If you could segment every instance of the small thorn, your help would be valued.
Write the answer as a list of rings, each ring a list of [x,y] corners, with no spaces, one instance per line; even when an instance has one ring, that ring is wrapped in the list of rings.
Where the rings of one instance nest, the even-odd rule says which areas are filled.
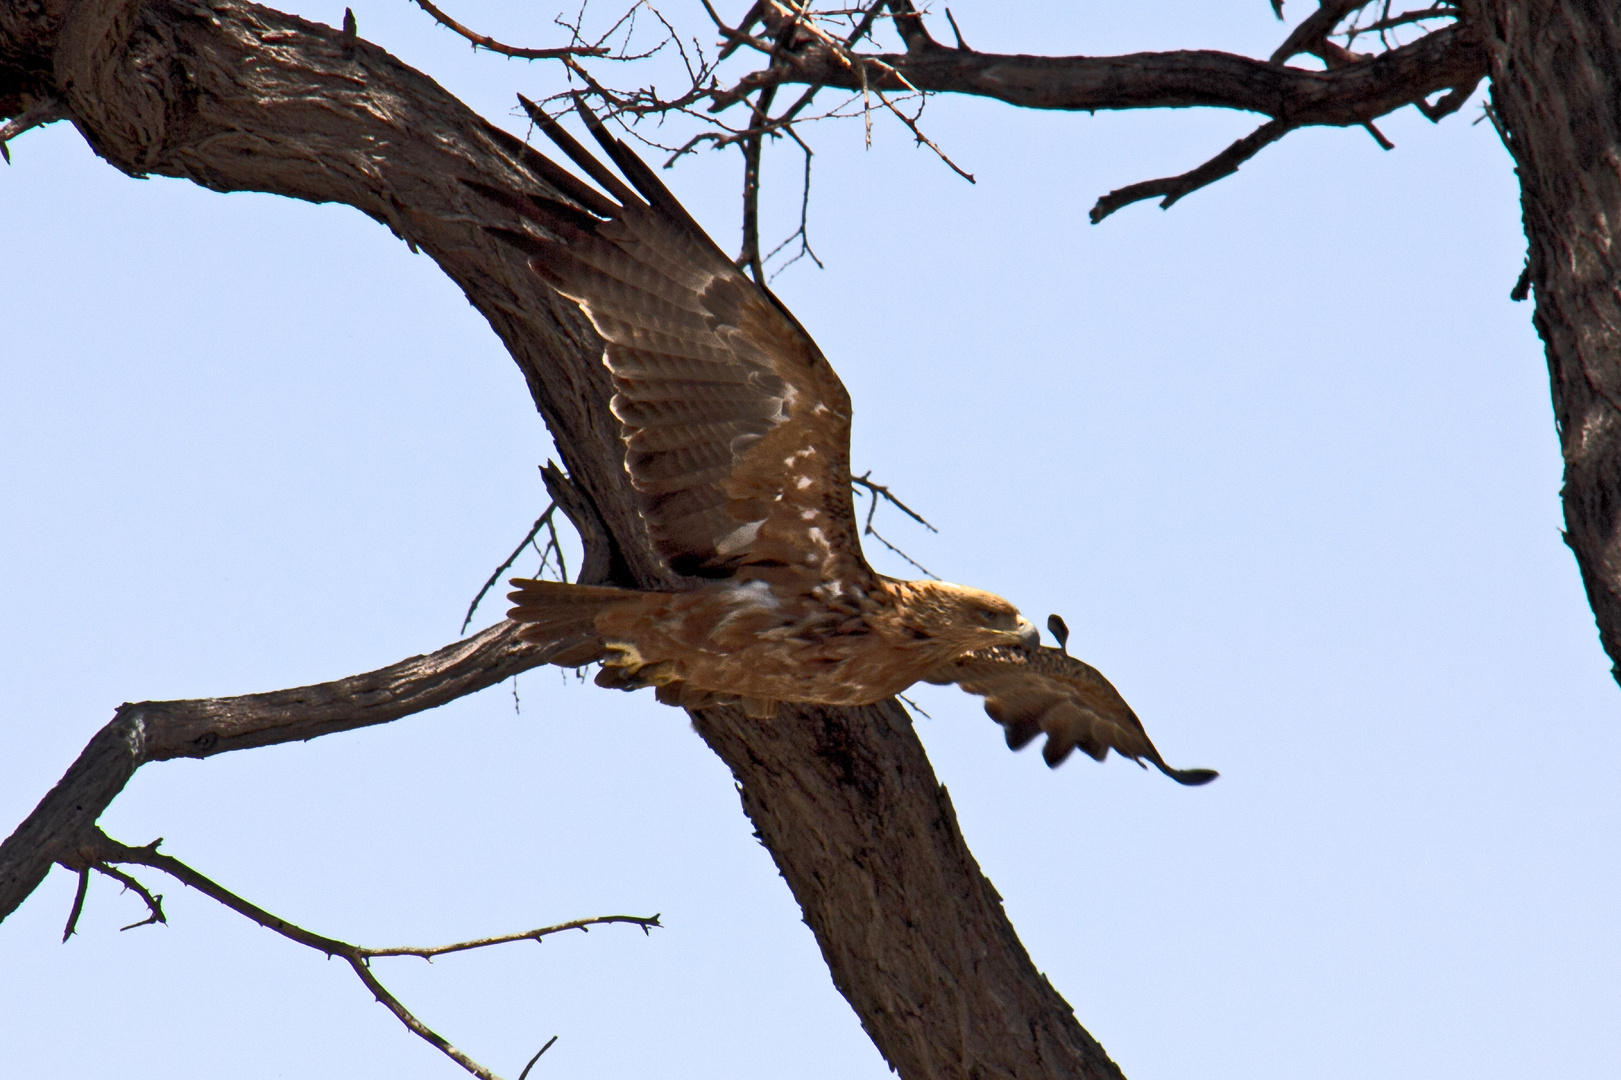
[[[1395,144],[1391,141],[1371,122],[1367,122],[1362,125],[1375,140],[1383,150],[1388,151],[1395,149]]]

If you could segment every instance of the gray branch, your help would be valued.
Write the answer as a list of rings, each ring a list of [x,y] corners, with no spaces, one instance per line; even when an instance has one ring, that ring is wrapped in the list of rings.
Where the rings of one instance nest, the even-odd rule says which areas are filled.
[[[78,861],[78,846],[91,834],[97,820],[142,764],[179,758],[203,758],[230,751],[292,742],[384,723],[437,706],[495,684],[545,662],[546,649],[517,639],[515,623],[502,622],[462,642],[364,674],[311,686],[246,696],[123,704],[31,814],[0,846],[0,920],[4,919],[39,885],[53,863]]]

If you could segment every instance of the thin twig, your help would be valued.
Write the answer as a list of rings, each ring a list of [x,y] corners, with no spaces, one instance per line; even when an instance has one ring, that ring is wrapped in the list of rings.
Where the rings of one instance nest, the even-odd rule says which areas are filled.
[[[518,1080],[527,1080],[530,1071],[542,1055],[558,1040],[558,1036],[554,1035],[545,1043],[529,1061],[520,1074]]]
[[[877,496],[881,496],[914,520],[936,534],[940,531],[919,514],[898,499],[886,485],[879,484],[870,480],[870,469],[859,477],[852,477],[852,484],[861,486],[874,495],[873,509],[875,510]],[[867,524],[870,528],[874,513],[869,510]]]
[[[88,889],[90,871],[88,867],[78,871],[78,883],[76,893],[62,937],[62,942],[66,943],[71,936],[76,932],[76,925],[82,911]]]
[[[870,35],[886,7],[903,21],[920,18],[910,5],[874,0],[849,8],[816,11],[806,0],[764,0],[753,5],[736,27],[727,24],[708,0],[703,0],[703,6],[723,42],[714,64],[705,61],[697,41],[698,61],[693,62],[672,26],[656,8],[646,4],[680,50],[691,84],[678,98],[662,98],[650,86],[622,92],[602,84],[575,58],[563,58],[565,64],[603,104],[606,117],[633,119],[625,128],[631,137],[668,155],[664,168],[701,147],[718,149],[738,144],[744,160],[742,242],[735,263],[763,283],[805,256],[823,266],[808,240],[808,184],[802,190],[800,227],[763,256],[760,222],[764,139],[786,134],[806,153],[805,173],[810,173],[810,148],[794,129],[797,123],[843,116],[843,104],[817,115],[805,115],[823,85],[812,83],[780,116],[770,114],[781,78],[787,70],[784,53],[809,41],[826,48],[829,58],[859,79],[867,142],[871,146],[872,94],[877,91],[879,103],[905,125],[918,143],[926,146],[959,175],[973,183],[974,176],[955,164],[918,126],[917,117],[906,115],[895,98],[875,89],[868,68],[920,98],[925,97],[892,65],[877,57],[857,56],[852,49]],[[673,146],[649,138],[632,125],[641,118],[688,115],[710,127]],[[714,77],[717,64],[745,45],[764,55],[765,67],[747,74],[728,89],[720,87]],[[738,129],[718,119],[718,114],[741,102],[750,110],[747,124]],[[819,24],[839,17],[850,19],[850,31],[841,38]],[[768,274],[768,263],[797,239],[800,246],[793,256]],[[579,44],[585,44],[579,21],[558,20]],[[702,101],[709,102],[704,116],[695,107]]]
[[[895,696],[900,700],[912,711],[926,719],[932,719],[932,716],[923,709],[913,700],[904,694],[899,693]]]
[[[368,949],[303,929],[260,908],[223,887],[181,861],[157,851],[160,840],[141,848],[132,848],[109,837],[93,826],[79,849],[94,859],[90,866],[140,891],[157,921],[163,921],[158,901],[132,878],[106,864],[115,863],[145,865],[161,871],[254,922],[294,942],[346,961],[363,984],[407,1029],[435,1047],[480,1080],[502,1080],[421,1022],[378,980],[368,964],[373,957],[403,955],[429,955],[530,938],[537,934],[579,928],[598,922],[630,922],[641,926],[645,934],[660,924],[657,917],[610,916],[583,920],[535,931],[432,949]]]
[[[811,186],[812,151],[790,127],[787,132],[802,149],[805,155],[800,218],[798,229],[780,243],[763,259],[766,263],[796,238],[800,241],[800,248],[798,252],[772,272],[769,280],[773,280],[790,266],[807,256],[821,269],[826,268],[809,244],[808,235],[808,211]]]
[[[65,103],[53,98],[34,106],[0,126],[0,156],[7,165],[11,164],[8,142],[29,130],[68,118],[70,114]]]
[[[1296,126],[1291,120],[1279,119],[1270,121],[1197,168],[1181,175],[1142,182],[1115,190],[1100,198],[1089,213],[1090,221],[1095,224],[1127,205],[1150,198],[1163,197],[1161,208],[1165,210],[1188,194],[1238,171],[1239,166],[1267,146],[1281,138]]]
[[[651,928],[662,927],[659,913],[651,917],[615,915],[586,918],[513,934],[501,935],[433,947],[358,948],[358,954],[364,957],[414,956],[429,960],[442,955],[524,940],[539,941],[548,935],[577,929],[587,933],[591,925],[627,923],[639,926],[648,934]]]
[[[911,131],[916,141],[932,150],[942,162],[971,184],[976,182],[974,175],[961,168],[936,144],[924,135],[914,120],[905,116],[880,89],[874,88],[874,92],[885,107]]]
[[[1335,35],[1345,37],[1347,46],[1353,43],[1356,37],[1366,33],[1382,32],[1402,26],[1443,19],[1457,19],[1461,13],[1459,8],[1446,4],[1438,3],[1427,9],[1405,12],[1396,16],[1386,16],[1367,25],[1349,27]]]
[[[376,977],[364,962],[346,954],[344,958],[361,981],[372,993],[375,999],[389,1009],[406,1028],[443,1053],[480,1080],[502,1080],[499,1076],[476,1061],[432,1030],[415,1017]]]
[[[941,580],[938,576],[911,557],[906,553],[890,542],[869,525],[864,530],[863,535],[869,535],[875,538],[892,552],[900,557],[928,577],[935,580]]]
[[[509,570],[526,546],[530,545],[542,527],[549,527],[551,531],[550,547],[557,544],[557,534],[552,524],[552,518],[558,506],[555,499],[537,520],[521,542],[506,559],[491,575],[481,588],[469,606],[459,633],[465,633],[480,603],[490,589],[494,587],[504,573]],[[562,568],[563,580],[567,580],[566,567]],[[561,565],[561,548],[558,544],[559,560]],[[543,552],[543,569],[545,556]]]
[[[110,866],[98,862],[91,865],[93,869],[120,882],[127,891],[133,891],[140,895],[148,908],[148,918],[120,928],[121,932],[144,926],[167,922],[161,906],[162,894],[153,894],[138,880]],[[161,840],[153,843],[154,848]]]
[[[590,46],[568,46],[559,48],[539,49],[523,48],[506,45],[487,35],[480,34],[458,22],[437,7],[429,0],[412,0],[442,26],[451,30],[469,41],[475,49],[480,48],[513,58],[524,59],[561,59],[579,56],[604,56],[609,51],[605,48]]]
[[[888,549],[930,578],[940,580],[936,575],[876,531],[873,524],[880,496],[932,532],[938,533],[937,529],[919,514],[903,503],[886,486],[870,481],[870,470],[859,477],[852,477],[851,484],[863,487],[870,493],[871,500],[864,525],[862,535],[874,537]]]
[[[545,517],[549,538],[547,550],[541,552],[543,570],[548,551],[554,555],[558,564],[559,580],[566,582],[569,578],[564,553],[555,523],[555,515]]]
[[[727,40],[719,53],[718,60],[726,60],[737,47],[750,41],[750,32],[754,23],[759,20],[767,5],[767,0],[756,0],[736,28],[727,27],[707,0],[702,0],[703,5],[716,27]]]
[[[852,48],[864,37],[868,36],[886,0],[874,0],[866,8],[860,21],[856,24],[851,33],[844,40],[844,45],[847,49]]]

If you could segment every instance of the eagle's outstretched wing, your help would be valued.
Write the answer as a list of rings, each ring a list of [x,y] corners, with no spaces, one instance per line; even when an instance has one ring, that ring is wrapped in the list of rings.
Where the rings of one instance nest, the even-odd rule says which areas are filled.
[[[1042,753],[1049,766],[1059,765],[1077,747],[1095,759],[1102,760],[1111,748],[1141,764],[1144,758],[1177,782],[1188,785],[1206,784],[1219,774],[1210,769],[1174,769],[1165,763],[1133,711],[1111,684],[1097,670],[1058,649],[1044,647],[1028,650],[1013,646],[998,646],[971,652],[930,674],[927,681],[938,684],[956,683],[967,692],[985,697],[985,711],[1004,728],[1008,746],[1019,750],[1043,732],[1047,737]]]
[[[530,115],[558,147],[607,192],[606,196],[496,128],[490,131],[563,195],[519,195],[475,183],[475,190],[509,207],[539,229],[491,229],[531,256],[530,267],[564,296],[577,302],[605,344],[604,361],[614,378],[613,412],[620,422],[625,461],[654,545],[673,570],[721,579],[753,566],[748,576],[778,578],[785,574],[866,587],[874,575],[863,559],[853,511],[848,461],[851,406],[847,392],[810,337],[774,297],[739,271],[636,155],[611,135],[582,104],[580,114],[630,187],[527,100]]]

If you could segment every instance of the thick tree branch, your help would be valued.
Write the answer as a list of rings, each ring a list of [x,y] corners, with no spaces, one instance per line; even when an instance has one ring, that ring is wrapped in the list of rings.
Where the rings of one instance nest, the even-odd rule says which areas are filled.
[[[1528,246],[1527,264],[1514,298],[1535,294],[1534,323],[1545,345],[1555,417],[1564,461],[1565,540],[1574,554],[1615,679],[1621,683],[1621,289],[1621,92],[1621,10],[1612,4],[1551,0],[1478,0],[1492,56],[1492,119],[1517,167]]]
[[[1021,107],[1086,111],[1201,106],[1250,111],[1298,125],[1348,126],[1369,121],[1422,97],[1478,81],[1486,72],[1486,55],[1467,26],[1441,29],[1368,61],[1328,71],[1311,71],[1216,51],[1176,51],[1104,57],[1056,57],[969,52],[936,44],[903,54],[861,55],[893,71],[888,75],[874,64],[867,76],[873,89],[954,93],[993,98]],[[731,92],[738,97],[769,83],[807,83],[860,91],[860,76],[820,39],[805,39],[774,67],[741,79]]]
[[[77,129],[103,158],[126,173],[184,177],[217,191],[251,190],[357,207],[433,258],[487,318],[522,370],[579,495],[611,542],[613,555],[592,567],[620,584],[659,588],[682,585],[654,556],[624,471],[600,343],[577,308],[548,291],[519,254],[488,237],[484,226],[514,224],[510,211],[463,181],[509,190],[549,191],[534,151],[477,117],[432,81],[362,39],[239,0],[80,1],[73,6],[0,5],[1,89],[19,101],[61,97]],[[882,1051],[907,1080],[985,1076],[1116,1078],[1118,1071],[1032,964],[970,854],[904,710],[892,703],[864,709],[785,707],[768,723],[720,708],[694,718],[700,733],[733,770],[749,812],[804,912],[839,986]],[[60,783],[0,849],[0,914],[11,911],[88,830],[141,764],[317,736],[404,716],[498,681],[545,659],[504,624],[438,652],[366,676],[273,695],[127,706],[96,736]]]
[[[702,1],[723,41],[722,58],[745,46],[762,59],[759,67],[721,86],[717,63],[691,70],[691,85],[675,97],[662,98],[650,86],[618,91],[593,78],[578,61],[567,61],[611,114],[635,119],[683,114],[709,127],[672,150],[671,162],[700,145],[743,149],[743,249],[738,261],[763,277],[758,221],[762,137],[786,133],[804,146],[796,128],[805,122],[849,115],[838,106],[806,118],[798,114],[824,86],[855,92],[871,139],[873,98],[964,179],[975,179],[951,160],[886,94],[954,93],[990,97],[1029,108],[1084,110],[1205,106],[1245,110],[1267,115],[1270,121],[1193,171],[1116,190],[1101,198],[1091,213],[1094,224],[1128,202],[1163,196],[1163,207],[1228,174],[1261,149],[1296,127],[1361,125],[1386,150],[1394,148],[1373,120],[1408,104],[1435,121],[1462,107],[1486,72],[1477,23],[1457,7],[1440,3],[1391,15],[1388,3],[1371,23],[1356,25],[1357,12],[1376,6],[1365,0],[1323,0],[1266,61],[1210,51],[1146,53],[1112,57],[1058,57],[980,53],[968,48],[948,10],[946,14],[958,44],[952,48],[935,41],[911,0],[876,0],[858,7],[760,0],[736,27],[726,25],[708,0]],[[905,54],[859,52],[856,47],[885,10],[906,47]],[[796,103],[776,116],[770,113],[774,90],[790,82],[809,86]],[[1375,56],[1355,53],[1332,38],[1354,39],[1358,34],[1377,34],[1385,49]],[[1425,26],[1420,38],[1400,46],[1386,36],[1396,26]],[[1302,52],[1322,59],[1326,72],[1287,67],[1286,62]],[[736,105],[746,105],[749,119],[741,128],[720,118]],[[854,25],[848,37],[832,32],[847,22]]]
[[[432,708],[491,685],[546,662],[547,650],[517,639],[515,624],[503,622],[465,641],[365,674],[307,687],[236,697],[125,704],[91,740],[79,758],[30,815],[0,847],[0,920],[11,913],[37,886],[53,863],[67,858],[73,844],[91,827],[142,764],[178,758],[203,758],[230,751],[300,741],[387,722]]]
[[[771,721],[747,718],[738,708],[716,708],[694,714],[694,728],[733,771],[745,809],[805,914],[834,980],[891,1066],[905,1079],[970,1080],[984,1076],[1120,1080],[1122,1073],[1097,1042],[1077,1024],[1070,1006],[1032,964],[1002,908],[1002,900],[967,848],[946,790],[936,779],[904,708],[892,701],[853,710],[808,706],[781,709]]]

